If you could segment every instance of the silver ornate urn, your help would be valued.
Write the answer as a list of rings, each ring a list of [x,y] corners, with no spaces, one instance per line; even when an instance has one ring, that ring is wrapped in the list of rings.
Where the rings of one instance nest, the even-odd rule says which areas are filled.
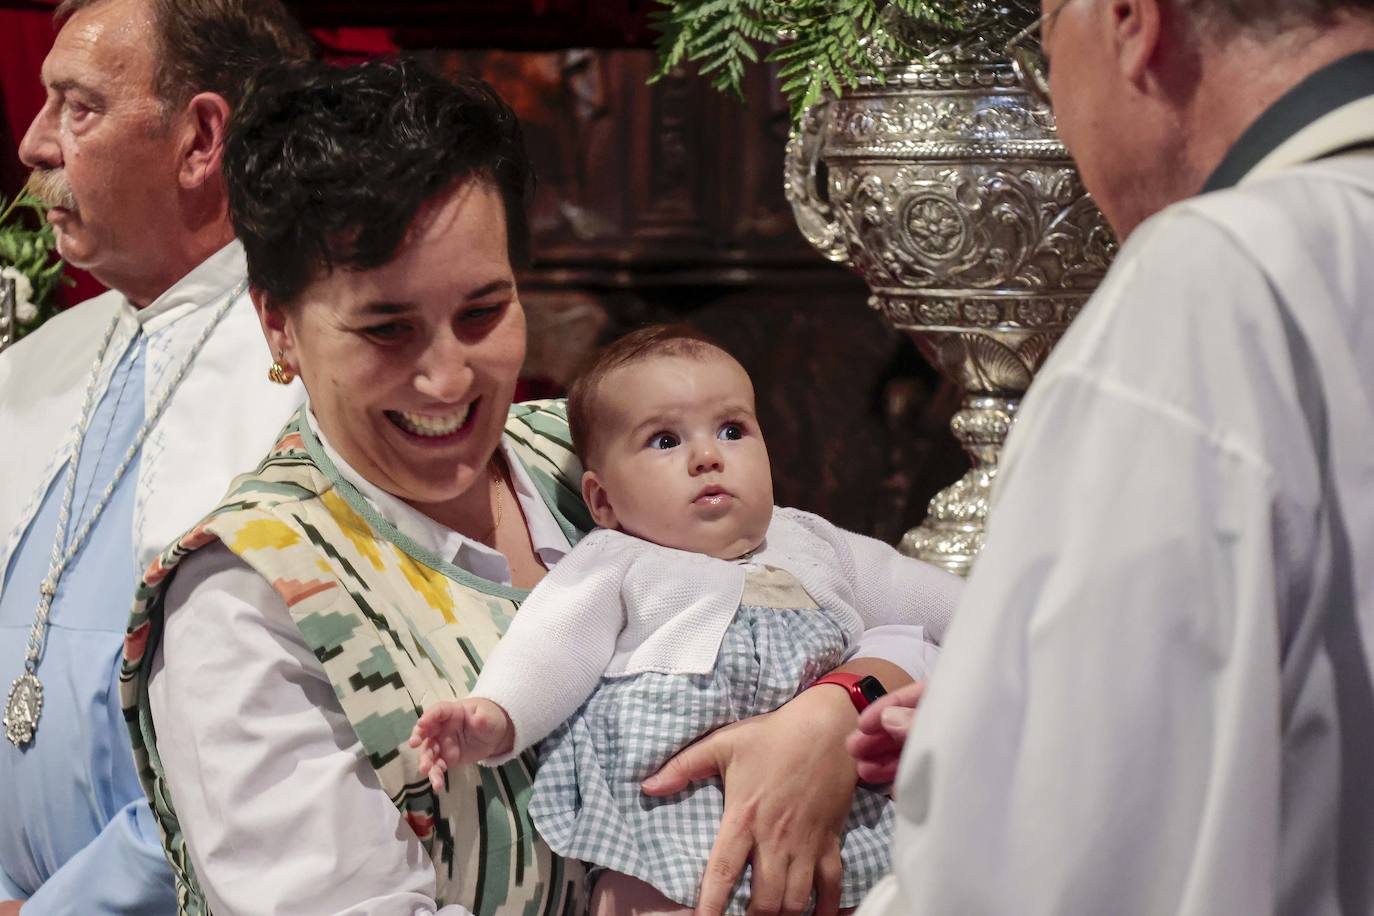
[[[989,494],[1000,452],[1020,400],[1046,356],[1105,273],[1115,249],[1114,236],[1084,188],[1056,132],[1052,114],[1022,89],[1003,51],[1006,40],[1038,14],[1038,5],[1016,0],[995,3],[969,0],[958,35],[895,22],[910,46],[933,49],[915,62],[885,64],[883,82],[870,80],[839,98],[809,108],[788,144],[786,190],[803,235],[824,254],[859,271],[873,291],[868,303],[915,340],[925,356],[963,388],[963,403],[950,425],[971,459],[971,471],[932,499],[926,521],[903,538],[901,550],[966,576],[981,547]]]
[[[17,284],[13,279],[6,277],[0,277],[0,352],[5,349],[18,339],[19,323],[17,305]]]

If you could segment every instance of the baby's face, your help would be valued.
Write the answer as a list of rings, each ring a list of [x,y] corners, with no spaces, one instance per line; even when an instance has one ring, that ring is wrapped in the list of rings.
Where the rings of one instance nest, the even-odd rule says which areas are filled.
[[[756,419],[753,386],[745,370],[726,353],[714,349],[699,356],[655,356],[614,370],[601,381],[600,395],[604,425],[596,469],[585,474],[583,492],[598,524],[665,546],[732,560],[760,545],[770,522],[773,502],[771,475],[766,447]]]

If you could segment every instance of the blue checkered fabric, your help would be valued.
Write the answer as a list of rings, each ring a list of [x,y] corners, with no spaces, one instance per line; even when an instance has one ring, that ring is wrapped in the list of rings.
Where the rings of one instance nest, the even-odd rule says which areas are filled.
[[[844,632],[828,612],[814,608],[784,609],[742,606],[725,633],[714,671],[701,677],[652,673],[604,679],[593,697],[540,746],[541,760],[528,812],[545,841],[556,853],[638,878],[684,906],[696,905],[698,887],[724,811],[720,780],[697,783],[677,795],[657,800],[641,793],[640,783],[686,745],[721,726],[779,708],[802,688],[840,663],[846,648]],[[889,870],[893,815],[888,798],[861,787],[856,793],[842,845],[844,875],[841,907],[856,906],[870,887]],[[746,868],[726,912],[743,916],[749,903],[750,871]]]

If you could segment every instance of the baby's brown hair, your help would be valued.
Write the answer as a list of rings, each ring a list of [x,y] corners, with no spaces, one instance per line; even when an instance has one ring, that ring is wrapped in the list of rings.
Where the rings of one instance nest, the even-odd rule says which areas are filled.
[[[601,408],[599,394],[601,384],[610,373],[617,369],[654,356],[673,356],[700,357],[713,350],[729,355],[728,351],[707,335],[686,324],[660,324],[641,328],[617,340],[598,352],[572,385],[567,398],[567,410],[574,452],[585,467],[589,467],[594,456],[598,431],[596,422]]]

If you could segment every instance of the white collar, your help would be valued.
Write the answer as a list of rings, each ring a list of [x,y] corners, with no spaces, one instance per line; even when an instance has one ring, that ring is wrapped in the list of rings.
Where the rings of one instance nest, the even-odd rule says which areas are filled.
[[[1322,116],[1293,135],[1273,150],[1251,169],[1242,180],[1250,180],[1284,168],[1317,159],[1355,144],[1374,140],[1374,96],[1368,96],[1348,103]]]
[[[153,334],[191,313],[195,308],[212,304],[235,289],[246,277],[246,256],[241,244],[235,239],[203,261],[149,304],[141,309],[134,307],[125,296],[122,300],[120,309],[148,334]]]
[[[306,410],[307,422],[341,477],[355,487],[361,495],[371,503],[381,516],[422,547],[479,577],[505,585],[512,584],[509,563],[503,554],[444,525],[366,479],[348,464],[331,445],[320,429],[312,411]],[[524,516],[532,547],[546,568],[551,568],[571,550],[567,537],[511,446],[507,437],[503,436],[499,446],[509,468],[517,502]]]

